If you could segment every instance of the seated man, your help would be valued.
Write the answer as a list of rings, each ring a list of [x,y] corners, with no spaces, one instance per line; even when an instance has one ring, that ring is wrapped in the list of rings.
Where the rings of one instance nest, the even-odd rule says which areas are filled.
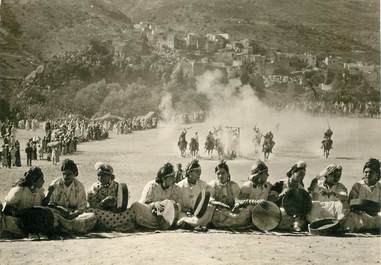
[[[269,196],[269,200],[276,202],[281,209],[282,215],[282,221],[278,227],[279,229],[300,231],[305,224],[305,216],[291,216],[287,214],[283,206],[283,199],[288,191],[301,189],[304,190],[303,180],[305,176],[306,172],[306,163],[303,161],[299,161],[293,165],[287,173],[287,178],[279,181],[274,184],[271,189]]]
[[[94,165],[97,172],[98,181],[91,186],[87,194],[87,200],[90,207],[97,217],[97,228],[105,230],[128,231],[134,229],[134,218],[131,212],[126,210],[128,201],[128,193],[127,186],[119,183],[114,180],[115,177],[111,165],[103,162],[98,162]]]
[[[342,171],[342,167],[334,164],[330,164],[315,178],[312,181],[309,190],[313,201],[312,206],[311,212],[307,216],[307,221],[312,222],[326,218],[335,218],[339,220],[343,218],[346,213],[348,209],[348,193],[346,188],[343,184],[339,182],[341,177]]]
[[[354,184],[349,194],[349,200],[356,199],[361,199],[373,201],[381,205],[381,185],[379,181],[381,177],[380,166],[380,161],[371,157],[365,164],[363,168],[364,176],[362,180]],[[342,221],[342,225],[344,229],[353,232],[359,232],[371,230],[378,231],[379,234],[381,226],[381,212],[376,213],[372,216],[368,214],[364,211],[351,211]]]
[[[175,172],[172,164],[166,162],[159,170],[155,179],[147,183],[143,190],[140,201],[132,204],[129,211],[133,211],[136,224],[143,227],[153,229],[163,229],[161,230],[169,229],[171,225],[164,221],[161,214],[165,209],[166,204],[171,203],[175,204],[177,208],[182,207],[177,203],[179,199],[179,187],[175,185]]]
[[[77,178],[78,174],[78,168],[74,161],[66,158],[61,164],[62,177],[55,179],[49,187],[51,194],[49,202],[49,206],[55,208],[55,216],[58,220],[58,222],[65,231],[71,233],[86,233],[93,229],[96,223],[96,217],[94,213],[85,213],[87,203],[86,198],[86,194],[84,186]]]
[[[230,180],[230,175],[228,166],[224,163],[220,163],[215,169],[218,179],[218,181],[211,182],[213,199],[216,200],[224,202],[229,207],[222,208],[217,205],[212,221],[216,227],[229,227],[244,228],[252,226],[251,217],[252,211],[252,207],[266,200],[272,185],[267,181],[268,175],[268,168],[262,161],[258,161],[252,168],[249,181],[245,182],[241,189],[239,187],[236,183]],[[211,202],[213,205],[213,200]]]
[[[11,189],[5,199],[4,209],[2,211],[3,216],[0,215],[0,232],[1,236],[13,238],[28,236],[24,231],[20,217],[25,209],[29,209],[36,206],[47,204],[48,198],[45,198],[43,185],[44,183],[44,176],[40,167],[30,167],[24,174],[24,176],[19,179]]]
[[[214,210],[214,206],[208,206],[204,214],[200,217],[193,215],[195,209],[194,208],[197,198],[201,192],[206,191],[210,192],[210,188],[207,183],[200,179],[201,173],[201,167],[197,159],[193,159],[187,166],[185,172],[185,178],[177,184],[179,188],[179,193],[182,210],[179,214],[179,219],[177,225],[186,227],[195,228],[202,231],[206,230],[207,226],[211,220]]]

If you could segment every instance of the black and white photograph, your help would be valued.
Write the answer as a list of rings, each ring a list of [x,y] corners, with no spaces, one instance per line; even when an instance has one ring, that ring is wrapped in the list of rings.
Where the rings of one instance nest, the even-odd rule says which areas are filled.
[[[0,265],[48,264],[221,265],[264,264],[268,265],[381,264],[381,169],[380,0],[0,0]]]

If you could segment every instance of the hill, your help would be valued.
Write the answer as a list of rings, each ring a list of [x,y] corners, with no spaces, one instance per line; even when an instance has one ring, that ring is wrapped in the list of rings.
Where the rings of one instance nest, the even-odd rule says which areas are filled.
[[[257,0],[186,0],[80,0],[4,0],[0,9],[1,20],[0,25],[0,100],[6,100],[12,96],[14,101],[21,81],[39,65],[57,56],[64,58],[71,57],[70,52],[74,52],[78,58],[93,39],[101,41],[112,40],[114,46],[119,44],[125,47],[132,56],[139,56],[138,36],[133,31],[133,23],[143,21],[151,22],[157,28],[207,33],[228,32],[232,40],[246,38],[254,40],[259,46],[289,52],[311,52],[321,56],[332,54],[356,61],[361,60],[366,62],[379,64],[380,53],[379,46],[379,0]],[[111,79],[107,82],[118,82],[117,78]],[[68,75],[63,80],[71,79]],[[69,55],[63,57],[68,51]]]
[[[234,38],[250,38],[267,47],[289,51],[309,51],[320,54],[333,54],[354,57],[359,53],[367,60],[374,58],[379,63],[379,11],[379,0],[281,0],[212,0],[208,1],[198,0],[150,0],[132,1],[112,0],[113,4],[119,6],[122,11],[136,21],[146,21],[180,30],[187,30],[199,32],[227,32]]]

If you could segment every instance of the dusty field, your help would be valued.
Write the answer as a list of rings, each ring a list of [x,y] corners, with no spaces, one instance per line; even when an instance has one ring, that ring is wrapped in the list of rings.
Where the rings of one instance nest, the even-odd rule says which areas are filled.
[[[122,238],[104,239],[80,239],[76,240],[29,242],[21,241],[0,243],[0,264],[50,264],[59,259],[62,263],[81,264],[245,264],[377,264],[381,262],[380,238],[346,238],[256,235],[223,233],[213,234],[167,232],[156,234],[132,234]],[[334,132],[334,148],[331,159],[322,158],[320,146],[321,137],[327,126],[324,118],[292,117],[285,121],[279,117],[262,125],[265,130],[272,129],[277,143],[273,155],[268,162],[272,182],[283,177],[294,162],[301,159],[305,160],[308,166],[305,184],[309,185],[311,179],[329,163],[334,162],[344,166],[342,181],[350,190],[351,185],[361,178],[363,162],[370,156],[381,158],[381,120],[360,119],[362,120],[339,118],[330,122]],[[159,167],[166,161],[186,164],[191,158],[179,158],[176,146],[180,128],[175,126],[163,126],[158,129],[138,132],[127,135],[111,136],[109,140],[80,144],[77,154],[69,156],[79,164],[79,179],[88,187],[95,181],[94,162],[102,160],[110,162],[113,166],[117,179],[127,183],[131,194],[130,202],[138,200],[144,184],[153,178]],[[251,126],[242,124],[241,150],[245,158],[229,161],[232,179],[239,183],[243,183],[247,179],[254,156],[251,152],[252,146],[250,140]],[[3,199],[16,179],[21,176],[26,167],[0,170],[0,198]],[[207,159],[201,150],[202,179],[209,181],[213,179],[216,160]],[[47,184],[60,175],[59,167],[53,165],[46,161],[38,161],[34,164],[43,167]],[[189,129],[188,138],[197,130],[200,135],[200,144],[203,146],[207,131],[212,124],[198,124]],[[18,138],[22,140],[35,135],[42,135],[42,129],[35,132],[19,130]],[[280,122],[279,131],[271,127],[271,123]],[[25,153],[21,161],[25,164]]]

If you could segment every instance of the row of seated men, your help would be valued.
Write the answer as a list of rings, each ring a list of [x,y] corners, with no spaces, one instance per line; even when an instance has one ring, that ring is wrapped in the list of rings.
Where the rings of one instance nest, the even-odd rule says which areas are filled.
[[[229,167],[225,161],[220,161],[215,168],[216,179],[207,184],[201,178],[201,166],[198,160],[192,160],[185,169],[185,179],[175,184],[175,170],[171,163],[166,163],[159,169],[155,178],[145,185],[140,199],[127,208],[128,192],[126,184],[116,182],[112,166],[99,161],[95,166],[98,180],[89,189],[86,194],[84,185],[78,179],[78,169],[74,160],[66,159],[61,164],[62,176],[54,180],[44,193],[44,175],[40,167],[31,167],[25,173],[13,186],[6,197],[1,216],[1,236],[6,237],[24,237],[33,232],[43,230],[49,237],[60,233],[83,234],[96,230],[129,232],[141,229],[167,229],[176,227],[206,231],[208,227],[223,228],[253,228],[252,217],[253,208],[259,205],[265,209],[269,207],[268,202],[274,202],[279,206],[281,217],[276,229],[283,230],[306,230],[307,224],[323,218],[333,218],[339,220],[341,228],[347,231],[358,232],[373,230],[379,231],[381,217],[379,213],[372,214],[359,210],[352,210],[349,206],[349,202],[354,199],[362,199],[381,204],[380,161],[371,157],[363,167],[363,177],[353,185],[349,193],[344,185],[340,183],[342,168],[334,164],[327,166],[312,182],[308,190],[312,206],[305,202],[309,212],[299,215],[291,215],[283,209],[282,199],[290,190],[306,190],[303,182],[307,168],[305,161],[299,161],[290,168],[285,178],[273,184],[268,181],[269,169],[263,161],[257,161],[252,168],[248,180],[240,187],[231,177]],[[211,194],[208,202],[202,210],[200,204],[200,194]],[[174,212],[174,222],[169,221],[164,217],[168,210],[168,205]],[[305,206],[297,205],[300,209]]]

